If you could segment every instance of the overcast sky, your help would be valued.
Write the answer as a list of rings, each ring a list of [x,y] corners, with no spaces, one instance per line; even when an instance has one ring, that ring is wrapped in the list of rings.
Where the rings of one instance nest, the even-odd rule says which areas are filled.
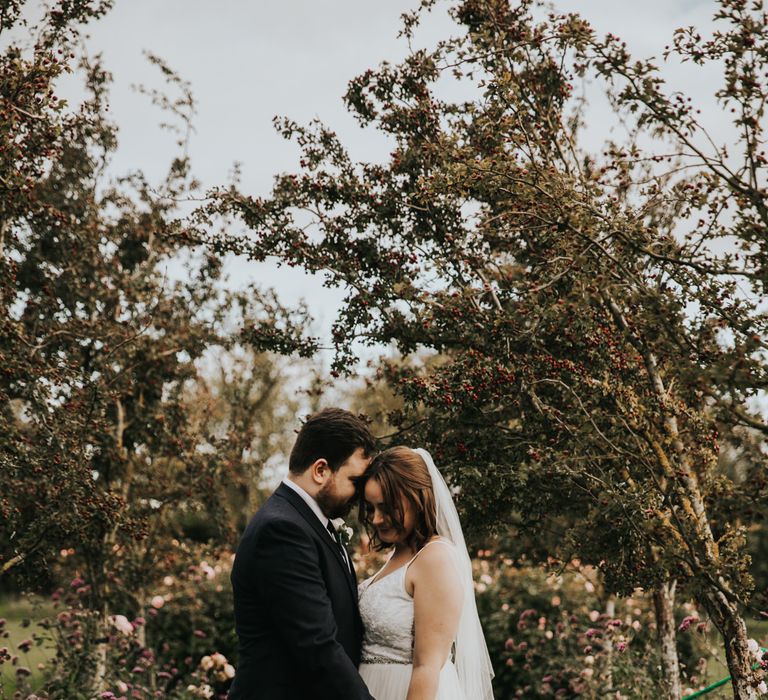
[[[282,140],[272,128],[272,116],[285,115],[303,123],[317,116],[334,129],[358,158],[383,158],[390,149],[376,132],[361,130],[344,109],[341,98],[348,80],[383,60],[396,61],[407,53],[405,41],[397,39],[401,12],[414,8],[417,1],[383,0],[116,0],[114,10],[90,28],[89,52],[102,52],[105,66],[115,75],[110,109],[120,128],[120,149],[114,163],[114,172],[139,169],[160,180],[174,151],[172,136],[156,128],[161,114],[130,87],[137,82],[159,87],[158,72],[142,57],[145,50],[160,55],[191,84],[199,106],[190,152],[195,173],[206,186],[224,183],[234,161],[242,162],[244,190],[255,195],[268,193],[273,174],[296,168],[296,147]],[[676,27],[694,25],[707,30],[715,3],[701,0],[560,0],[556,9],[581,13],[600,33],[611,32],[625,38],[631,51],[639,57],[660,55]],[[235,285],[249,276],[277,286],[287,302],[307,297],[322,329],[329,327],[340,295],[294,271],[238,264],[231,266]],[[715,134],[728,130],[728,122],[706,100],[716,75],[676,64],[664,71],[671,87],[684,88],[706,106]],[[455,28],[443,11],[436,12],[419,36],[419,42],[429,44],[454,32]],[[597,107],[590,114],[590,138],[596,145],[609,129],[608,114]]]

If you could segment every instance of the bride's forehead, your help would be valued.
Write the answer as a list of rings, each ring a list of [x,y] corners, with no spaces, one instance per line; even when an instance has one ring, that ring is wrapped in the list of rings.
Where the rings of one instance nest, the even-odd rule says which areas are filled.
[[[379,502],[383,500],[383,493],[380,485],[375,478],[371,478],[366,482],[364,491],[366,500],[373,502]]]

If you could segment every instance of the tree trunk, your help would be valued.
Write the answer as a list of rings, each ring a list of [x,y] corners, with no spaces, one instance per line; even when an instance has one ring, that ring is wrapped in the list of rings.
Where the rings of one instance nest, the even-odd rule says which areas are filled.
[[[107,690],[106,683],[106,678],[108,671],[108,641],[100,641],[96,648],[96,666],[92,689],[95,696]],[[102,580],[101,585],[97,585],[97,574],[92,575],[94,589],[99,592],[98,598],[102,600],[101,607],[101,632],[100,636],[107,640],[109,627],[108,620],[109,611],[108,603],[110,584]],[[115,442],[118,453],[124,461],[127,457],[127,451],[123,442],[125,427],[125,411],[120,398],[115,398],[115,407],[117,422],[115,428]],[[104,536],[104,552],[110,552],[115,544],[118,525],[117,521]],[[127,501],[130,479],[126,479],[122,486],[122,495]],[[107,554],[102,560],[106,559]]]
[[[748,647],[748,639],[746,625],[735,604],[729,601],[721,591],[716,589],[705,592],[703,602],[710,617],[722,636],[724,643],[728,668],[731,675],[731,679],[734,696],[734,700],[756,700],[759,696],[756,687],[757,683],[752,669],[753,659]]]
[[[669,700],[680,700],[682,693],[679,662],[676,643],[676,628],[674,616],[674,606],[676,582],[662,584],[653,595],[658,640],[661,653],[661,663],[665,696]]]
[[[614,646],[610,637],[607,637],[604,644],[605,652],[605,685],[609,692],[613,692],[613,678]],[[606,602],[605,609],[606,616],[610,619],[615,619],[615,598],[611,595]]]
[[[642,355],[651,386],[659,401],[660,413],[673,455],[667,456],[663,447],[658,450],[659,461],[665,476],[676,480],[680,486],[676,494],[680,499],[683,516],[692,526],[689,530],[681,525],[680,535],[687,539],[694,560],[695,574],[701,577],[720,567],[718,547],[713,535],[698,479],[679,431],[676,415],[669,405],[669,398],[655,354],[633,333],[620,308],[607,292],[602,292],[603,299],[618,328],[627,334],[629,341]],[[757,700],[756,678],[751,669],[752,658],[748,648],[746,626],[738,611],[728,582],[721,577],[716,581],[712,581],[696,598],[704,606],[723,637],[729,670],[731,674],[735,700]]]
[[[91,689],[94,696],[98,696],[107,690],[106,684],[108,652],[108,626],[107,622],[108,610],[105,602],[103,605],[99,622],[100,627],[99,632],[100,639],[96,647],[96,664]]]

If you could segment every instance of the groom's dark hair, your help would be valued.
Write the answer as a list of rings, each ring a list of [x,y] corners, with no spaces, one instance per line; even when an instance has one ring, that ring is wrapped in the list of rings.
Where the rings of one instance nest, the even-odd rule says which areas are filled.
[[[327,408],[308,417],[299,432],[289,458],[289,469],[291,473],[301,474],[318,459],[325,459],[333,472],[337,471],[341,466],[358,448],[362,448],[366,457],[370,456],[375,448],[375,440],[364,419],[340,408]]]

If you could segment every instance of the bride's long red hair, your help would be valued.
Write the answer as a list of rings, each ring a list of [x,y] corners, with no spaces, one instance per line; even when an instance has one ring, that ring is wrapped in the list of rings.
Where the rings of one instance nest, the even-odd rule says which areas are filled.
[[[417,551],[437,534],[437,518],[435,501],[431,478],[426,464],[419,454],[406,446],[396,446],[388,449],[376,455],[366,472],[360,485],[360,493],[359,520],[363,523],[370,538],[371,548],[379,551],[394,545],[379,540],[370,520],[371,517],[363,494],[365,486],[370,479],[375,480],[381,488],[384,502],[384,508],[392,526],[400,533],[404,532],[404,514],[403,499],[407,499],[414,511],[415,519],[413,530],[408,538],[408,544]]]

